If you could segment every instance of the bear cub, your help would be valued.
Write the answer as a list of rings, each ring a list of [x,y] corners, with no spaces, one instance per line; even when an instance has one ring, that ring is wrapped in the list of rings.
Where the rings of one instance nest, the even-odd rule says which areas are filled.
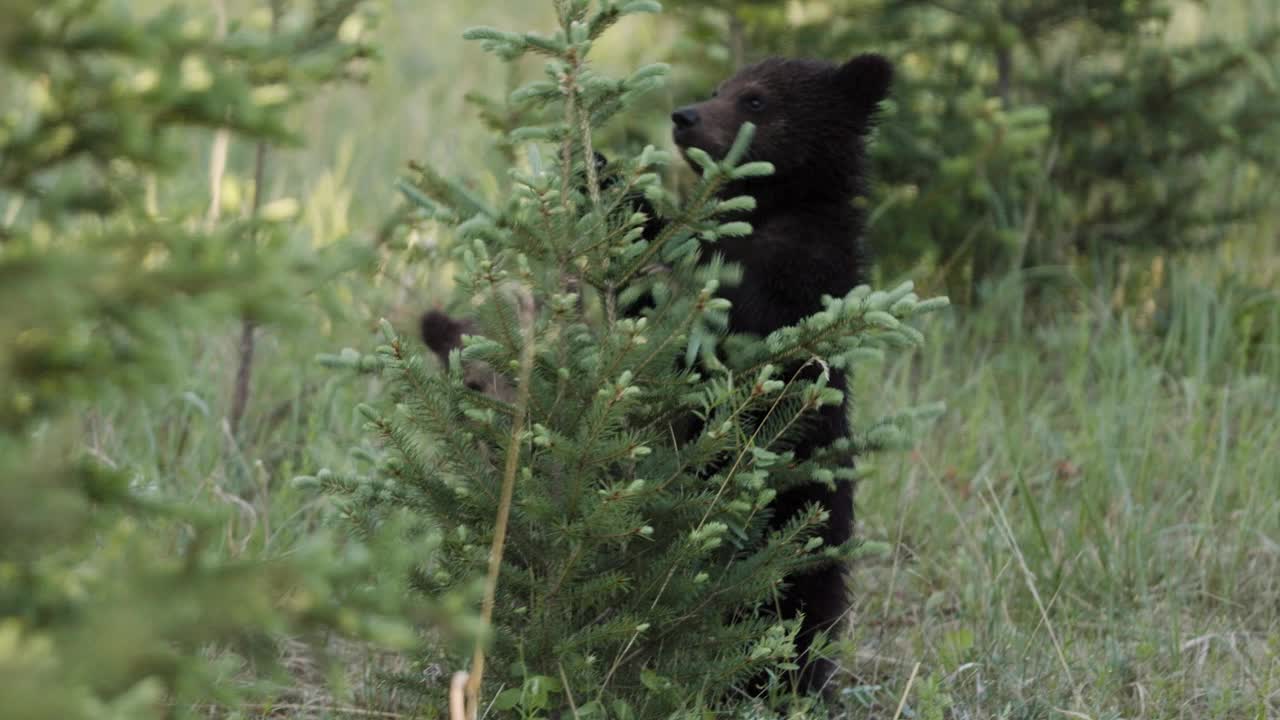
[[[754,231],[749,237],[720,242],[713,250],[742,268],[742,282],[719,293],[731,302],[729,332],[764,336],[822,310],[821,296],[841,297],[866,280],[869,263],[863,238],[866,216],[854,199],[865,194],[867,179],[866,140],[873,127],[879,104],[888,95],[894,66],[881,55],[862,54],[843,64],[801,59],[771,58],[744,68],[719,86],[708,100],[676,110],[672,115],[674,143],[683,151],[697,147],[718,160],[727,153],[744,121],[757,126],[746,160],[771,162],[775,168],[773,175],[734,182],[722,190],[721,197],[753,195],[757,208],[736,218],[750,222]],[[799,679],[804,691],[824,689],[835,667],[827,660],[807,657],[815,633],[834,630],[849,608],[844,568],[836,565],[790,578],[779,602],[783,617],[804,613],[798,645],[804,669]],[[775,499],[773,523],[781,526],[804,507],[817,501],[831,512],[823,537],[828,546],[841,545],[852,537],[854,521],[853,486],[843,482],[834,489],[816,484],[787,491]],[[849,434],[848,397],[840,407],[825,407],[792,448],[799,460]],[[847,378],[833,368],[830,386],[847,393]],[[813,378],[820,369],[810,365],[800,375]],[[800,367],[787,368],[781,377],[791,377]]]
[[[764,336],[822,310],[821,296],[842,297],[866,279],[869,262],[863,238],[865,215],[854,199],[866,193],[866,140],[873,127],[878,106],[888,93],[893,74],[892,63],[880,55],[864,54],[842,64],[802,59],[770,58],[744,68],[719,86],[709,99],[676,110],[672,115],[674,143],[684,152],[697,147],[718,160],[726,154],[743,123],[751,121],[757,128],[745,161],[768,161],[776,167],[773,175],[736,181],[721,190],[723,199],[748,194],[756,199],[756,208],[733,218],[750,222],[754,232],[748,237],[723,241],[709,249],[742,268],[741,283],[720,289],[721,296],[731,301],[729,332]],[[828,660],[809,657],[809,649],[818,631],[834,631],[849,608],[844,567],[833,565],[788,579],[778,605],[784,618],[804,613],[798,644],[803,668],[798,681],[804,691],[817,693],[827,686],[835,666]],[[789,490],[774,500],[773,524],[780,527],[805,506],[818,502],[831,512],[823,537],[828,546],[842,545],[852,537],[854,521],[853,486],[843,482],[833,489],[817,484]],[[792,448],[799,461],[850,433],[847,396],[841,407],[825,407]],[[427,344],[444,363],[469,326],[434,310],[423,316],[422,333]],[[490,371],[468,368],[468,385],[500,393]],[[637,209],[650,215],[645,234],[653,238],[662,224],[643,200]],[[830,386],[847,393],[847,379],[832,368]],[[815,378],[818,368],[809,365],[800,377]],[[782,377],[790,377],[801,369],[792,366]],[[644,302],[628,311],[641,312]]]

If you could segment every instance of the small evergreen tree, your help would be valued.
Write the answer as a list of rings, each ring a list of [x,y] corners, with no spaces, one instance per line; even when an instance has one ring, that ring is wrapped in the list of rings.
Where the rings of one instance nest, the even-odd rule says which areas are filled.
[[[749,125],[721,162],[691,149],[704,173],[684,204],[676,202],[659,184],[657,171],[671,159],[651,146],[635,156],[599,163],[592,134],[659,84],[667,68],[649,65],[620,80],[603,76],[587,61],[593,43],[624,15],[657,11],[654,2],[555,0],[559,26],[552,36],[478,28],[466,33],[508,62],[532,53],[547,58],[546,79],[521,86],[510,98],[523,114],[507,138],[524,156],[497,197],[485,197],[420,165],[404,186],[414,221],[453,228],[460,311],[475,318],[476,331],[442,374],[431,371],[417,349],[385,325],[386,345],[367,357],[353,351],[328,361],[381,373],[390,385],[386,404],[361,407],[386,452],[375,468],[323,477],[329,491],[349,497],[350,516],[365,529],[405,507],[420,515],[423,531],[439,537],[443,551],[412,580],[427,597],[468,585],[490,565],[492,623],[483,706],[532,714],[572,711],[576,716],[659,717],[723,702],[735,684],[791,663],[794,625],[777,622],[766,610],[783,576],[847,558],[851,547],[822,547],[817,534],[827,510],[813,506],[780,531],[768,530],[772,498],[793,484],[856,480],[841,458],[893,444],[910,414],[885,420],[800,463],[785,447],[816,409],[842,399],[820,374],[813,382],[780,375],[777,368],[806,363],[853,369],[881,347],[910,347],[922,339],[905,321],[946,302],[917,299],[908,284],[888,293],[861,287],[800,324],[764,338],[722,337],[727,301],[714,296],[719,283],[735,281],[733,269],[701,258],[706,245],[749,241],[750,226],[722,216],[755,205],[751,198],[718,199],[715,192],[730,180],[773,172],[765,163],[741,163],[752,137]],[[467,387],[462,365],[484,364],[513,389],[510,400]],[[706,428],[689,442],[678,442],[678,425],[696,415]],[[646,235],[647,205],[669,222],[655,236]],[[626,311],[645,296],[653,305],[641,318]],[[425,661],[438,662],[440,649],[430,648]]]
[[[134,483],[134,472],[86,449],[81,420],[96,402],[118,392],[146,396],[180,373],[166,347],[174,334],[236,315],[263,321],[280,319],[290,298],[317,284],[318,262],[288,248],[277,207],[254,217],[211,222],[202,202],[161,204],[157,197],[182,157],[183,138],[201,138],[191,128],[223,128],[250,139],[287,140],[286,112],[320,83],[333,77],[369,48],[338,37],[358,2],[319,3],[316,15],[297,14],[292,30],[270,37],[246,25],[220,39],[202,19],[175,8],[143,19],[123,5],[81,0],[21,0],[7,5],[0,31],[0,83],[7,103],[0,125],[0,391],[0,716],[17,719],[205,717],[210,704],[240,705],[255,674],[247,663],[274,660],[278,634],[330,629],[362,633],[399,644],[413,634],[392,619],[401,607],[393,587],[368,588],[368,548],[317,541],[288,559],[227,558],[218,548],[220,514],[177,505]],[[408,549],[393,543],[377,550],[403,559]]]

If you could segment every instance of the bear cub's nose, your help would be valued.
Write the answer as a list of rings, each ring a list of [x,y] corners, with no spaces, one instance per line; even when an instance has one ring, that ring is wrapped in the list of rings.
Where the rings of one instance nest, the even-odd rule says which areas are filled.
[[[687,107],[676,110],[671,117],[676,129],[687,129],[696,125],[699,121],[699,116],[697,110],[691,107]]]

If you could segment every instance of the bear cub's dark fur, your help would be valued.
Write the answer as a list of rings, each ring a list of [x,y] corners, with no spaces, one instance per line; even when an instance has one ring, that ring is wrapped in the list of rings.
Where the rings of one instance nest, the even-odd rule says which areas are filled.
[[[747,159],[767,161],[775,166],[774,175],[737,182],[723,190],[722,196],[752,195],[758,207],[742,217],[754,226],[751,237],[720,242],[714,249],[743,269],[742,282],[720,293],[731,302],[729,332],[764,336],[822,310],[821,296],[842,297],[863,281],[869,264],[863,239],[865,216],[854,200],[866,191],[865,143],[880,103],[887,95],[894,71],[890,62],[879,55],[865,54],[840,65],[812,60],[771,58],[743,69],[721,85],[710,99],[673,112],[673,138],[683,150],[698,147],[717,159],[724,156],[744,121],[757,126]],[[849,607],[843,567],[833,566],[792,578],[780,602],[784,617],[804,612],[799,648],[807,665],[799,680],[811,692],[825,686],[833,669],[831,662],[806,657],[815,632],[835,629]],[[831,512],[823,538],[829,547],[851,539],[854,521],[853,488],[845,482],[833,490],[818,484],[785,492],[774,503],[774,524],[782,524],[805,506],[818,501]],[[847,399],[841,407],[826,407],[793,448],[799,460],[849,434]],[[844,374],[833,370],[830,386],[847,392]],[[788,368],[782,377],[789,377],[800,368]]]
[[[772,175],[733,183],[720,192],[726,198],[747,194],[756,198],[756,208],[738,218],[753,224],[750,237],[725,240],[708,249],[741,266],[742,282],[719,292],[733,304],[729,314],[729,332],[764,336],[822,310],[821,296],[842,297],[865,280],[868,262],[863,239],[864,211],[853,201],[866,192],[865,144],[880,102],[886,97],[894,72],[889,60],[869,53],[840,64],[812,60],[771,58],[745,68],[723,83],[709,99],[673,112],[673,138],[682,151],[698,147],[717,159],[724,156],[744,122],[751,121],[757,129],[746,159],[772,162],[776,170]],[[834,668],[829,661],[807,657],[815,633],[834,629],[849,607],[843,567],[833,566],[788,579],[779,605],[785,618],[805,613],[798,645],[805,668],[799,679],[805,691],[818,691],[826,685]],[[774,525],[781,525],[803,507],[818,501],[831,512],[823,537],[829,547],[849,541],[853,530],[853,487],[843,483],[833,490],[818,484],[785,492],[774,503]],[[793,448],[799,460],[849,434],[847,399],[842,407],[827,407]],[[442,360],[459,344],[461,327],[438,313],[429,313],[423,320],[423,337]],[[833,370],[830,386],[847,392],[847,378]],[[646,234],[654,235],[661,223],[651,221]],[[788,368],[784,377],[789,377],[800,368]]]

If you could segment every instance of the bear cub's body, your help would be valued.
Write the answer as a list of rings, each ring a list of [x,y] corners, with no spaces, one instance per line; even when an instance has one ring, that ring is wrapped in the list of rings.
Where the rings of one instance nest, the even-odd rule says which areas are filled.
[[[742,267],[742,281],[735,286],[722,288],[720,294],[731,302],[728,331],[763,336],[822,310],[821,296],[842,297],[863,281],[868,265],[863,242],[864,214],[854,201],[865,192],[865,144],[878,105],[886,96],[892,76],[892,64],[879,55],[861,55],[842,65],[819,61],[773,58],[745,68],[723,83],[709,100],[673,112],[673,138],[682,151],[696,146],[719,160],[727,152],[744,121],[757,127],[746,160],[768,161],[776,167],[773,175],[733,183],[722,190],[721,197],[754,196],[756,208],[733,219],[750,221],[754,232],[748,237],[725,240],[707,249]],[[788,579],[779,604],[785,618],[804,612],[799,648],[805,668],[799,679],[805,691],[818,691],[827,684],[834,666],[828,661],[809,659],[807,651],[816,632],[834,629],[849,607],[843,567],[833,566]],[[818,502],[831,512],[823,538],[829,547],[847,542],[853,533],[853,487],[843,483],[835,488],[817,484],[787,491],[773,502],[773,523],[780,526],[806,505]],[[847,399],[841,407],[826,407],[792,448],[799,460],[849,434]],[[433,310],[423,317],[423,337],[444,363],[467,329],[465,324]],[[846,392],[846,378],[833,369],[830,386]],[[661,225],[648,207],[650,213],[645,235],[653,237]],[[819,370],[811,365],[803,370],[810,378]],[[786,379],[801,368],[785,368]]]
[[[863,238],[865,218],[854,199],[866,192],[865,145],[879,102],[886,97],[892,77],[892,65],[880,55],[861,55],[842,65],[808,60],[772,58],[745,68],[721,85],[709,100],[673,112],[673,138],[682,151],[696,146],[717,159],[724,156],[744,122],[751,121],[757,128],[746,159],[772,162],[774,174],[732,184],[721,193],[725,198],[746,194],[755,197],[757,208],[741,217],[754,227],[750,237],[723,241],[713,249],[742,268],[742,282],[720,292],[730,303],[729,332],[764,336],[822,310],[821,296],[842,297],[864,281],[868,265]],[[809,658],[806,653],[817,631],[834,629],[849,607],[843,566],[832,566],[789,579],[780,603],[783,616],[805,613],[798,645],[806,667],[799,680],[807,691],[819,690],[826,684],[834,667],[829,661]],[[823,537],[828,546],[844,544],[853,536],[853,488],[845,482],[834,489],[818,484],[791,490],[775,499],[773,521],[780,526],[805,506],[818,501],[831,512]],[[840,407],[826,407],[793,448],[799,460],[849,434],[847,399]],[[830,386],[847,392],[847,378],[833,370]],[[787,368],[783,377],[789,377],[800,368]],[[806,368],[811,378],[818,367]]]

